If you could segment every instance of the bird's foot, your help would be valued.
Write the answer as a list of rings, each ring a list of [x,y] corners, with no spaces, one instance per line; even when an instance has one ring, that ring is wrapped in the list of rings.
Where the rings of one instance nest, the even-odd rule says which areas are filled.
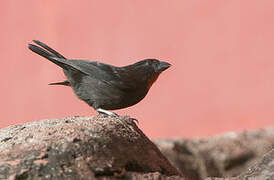
[[[130,120],[137,123],[138,125],[139,123],[138,119],[132,118],[130,118]]]
[[[96,109],[96,111],[100,114],[108,116],[117,117],[119,117],[119,115],[113,112],[108,111],[100,108]]]

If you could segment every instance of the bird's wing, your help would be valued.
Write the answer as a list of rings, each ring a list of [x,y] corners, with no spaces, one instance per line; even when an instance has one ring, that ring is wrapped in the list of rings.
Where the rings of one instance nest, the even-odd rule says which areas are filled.
[[[134,81],[130,81],[130,78],[129,78],[127,73],[122,73],[119,71],[119,67],[117,67],[110,65],[94,61],[84,60],[67,60],[66,63],[85,74],[95,78],[112,86],[114,86],[119,89],[124,91],[128,91],[135,90],[136,88],[136,84]]]
[[[110,81],[116,78],[116,77],[112,72],[110,67],[106,67],[103,69],[98,66],[96,62],[94,62],[86,60],[67,60],[67,64],[81,72],[85,74],[95,78],[99,80],[103,80]],[[105,65],[108,66],[110,65]]]

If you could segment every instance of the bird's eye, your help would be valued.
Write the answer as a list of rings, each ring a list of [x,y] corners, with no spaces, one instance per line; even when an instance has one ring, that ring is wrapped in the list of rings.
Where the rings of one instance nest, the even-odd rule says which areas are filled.
[[[155,60],[152,60],[153,63],[157,63],[159,61]]]
[[[146,64],[150,66],[151,66],[158,63],[158,60],[154,59],[150,59],[146,61]]]
[[[147,62],[148,65],[152,65],[154,63],[150,60],[148,61]]]
[[[149,61],[149,65],[152,65],[158,63],[156,62],[158,61],[153,59]]]

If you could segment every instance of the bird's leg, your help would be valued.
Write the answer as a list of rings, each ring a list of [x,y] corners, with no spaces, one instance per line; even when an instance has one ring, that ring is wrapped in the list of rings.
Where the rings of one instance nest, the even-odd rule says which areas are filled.
[[[104,114],[110,116],[119,117],[119,115],[113,112],[108,111],[100,108],[96,109],[96,111],[100,114]]]

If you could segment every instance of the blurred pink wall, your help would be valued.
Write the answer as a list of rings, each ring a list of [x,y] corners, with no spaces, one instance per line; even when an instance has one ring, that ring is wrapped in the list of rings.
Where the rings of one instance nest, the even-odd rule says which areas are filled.
[[[37,39],[50,45],[66,57],[96,60],[119,66],[130,64],[145,58],[151,57],[170,62],[173,66],[162,74],[144,100],[135,106],[123,110],[115,111],[121,115],[131,115],[139,120],[141,129],[150,137],[165,137],[182,136],[186,137],[207,136],[226,131],[241,130],[257,128],[274,124],[274,1],[270,0],[257,1],[253,0],[213,0],[209,1],[201,0],[149,0],[118,0],[114,1],[100,0],[89,0],[75,1],[71,0],[45,1],[31,0],[27,1],[0,1],[0,33],[1,97],[1,114],[0,127],[47,118],[58,118],[78,115],[83,116],[96,115],[95,111],[83,102],[77,99],[70,88],[47,86],[48,83],[65,79],[60,68],[28,50],[27,45],[33,39]]]

